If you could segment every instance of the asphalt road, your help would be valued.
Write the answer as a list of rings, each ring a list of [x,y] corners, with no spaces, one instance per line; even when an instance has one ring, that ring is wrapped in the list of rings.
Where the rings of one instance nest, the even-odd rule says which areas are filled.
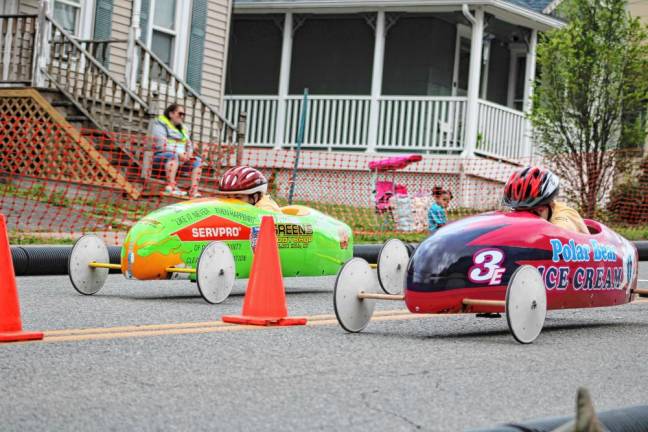
[[[648,300],[613,308],[549,312],[543,333],[533,345],[518,345],[509,334],[505,319],[478,319],[470,315],[416,317],[405,313],[403,303],[385,302],[376,318],[362,334],[345,334],[333,317],[332,294],[333,278],[287,279],[289,314],[312,317],[307,327],[257,328],[226,326],[218,322],[222,314],[240,313],[244,285],[239,282],[234,295],[221,305],[207,305],[198,295],[196,286],[182,281],[144,283],[111,276],[105,288],[95,296],[85,297],[74,292],[66,277],[25,277],[18,280],[25,329],[45,330],[48,342],[0,345],[0,431],[49,430],[350,430],[410,430],[455,431],[538,417],[573,414],[577,386],[587,386],[598,410],[648,403]],[[640,278],[648,280],[648,263],[641,264]]]

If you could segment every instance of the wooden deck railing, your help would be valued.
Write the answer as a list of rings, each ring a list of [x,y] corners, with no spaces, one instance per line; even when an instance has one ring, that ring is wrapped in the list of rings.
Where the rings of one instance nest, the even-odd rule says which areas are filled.
[[[37,15],[0,15],[0,82],[8,84],[29,84],[32,80]]]

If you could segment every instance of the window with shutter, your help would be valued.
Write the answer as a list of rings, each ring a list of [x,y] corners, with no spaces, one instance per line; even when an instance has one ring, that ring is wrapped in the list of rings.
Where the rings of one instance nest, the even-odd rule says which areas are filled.
[[[151,50],[168,66],[173,68],[173,63],[174,46],[177,33],[175,22],[176,10],[176,0],[155,0],[153,12],[153,22],[151,38]]]
[[[80,31],[81,10],[82,5],[80,0],[55,0],[53,6],[53,14],[54,20],[68,32],[73,35],[78,35]]]
[[[81,39],[92,39],[92,34],[93,24],[95,19],[94,8],[94,0],[52,0],[48,6],[48,11],[56,22],[74,37]],[[0,0],[1,4],[4,0]]]
[[[176,73],[181,78],[185,78],[189,32],[185,30],[189,28],[191,12],[190,5],[195,2],[187,0],[142,0],[140,20],[141,31],[140,39],[159,59]]]
[[[94,33],[94,39],[104,41],[110,39],[112,34],[112,24],[113,4],[113,0],[97,0],[95,12]],[[106,65],[108,64],[109,50],[109,44],[101,44],[95,54],[97,58],[102,64]]]
[[[191,30],[189,44],[186,75],[186,81],[196,92],[200,93],[201,89],[201,85],[205,39],[205,33],[207,17],[207,0],[194,0],[191,18]]]
[[[150,0],[141,0],[140,23],[140,32],[141,30],[140,40],[145,43],[147,42],[148,30],[148,21],[150,9]]]

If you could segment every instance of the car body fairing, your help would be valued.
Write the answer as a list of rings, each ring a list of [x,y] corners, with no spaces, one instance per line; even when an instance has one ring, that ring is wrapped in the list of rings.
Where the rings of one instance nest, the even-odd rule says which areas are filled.
[[[421,243],[410,260],[406,284],[406,304],[411,311],[422,313],[459,312],[466,309],[462,303],[465,298],[501,300],[505,295],[508,282],[514,271],[521,265],[528,264],[537,268],[545,284],[549,309],[606,306],[621,304],[631,300],[631,289],[636,288],[638,259],[637,251],[632,244],[604,225],[592,220],[585,221],[592,234],[574,233],[561,228],[529,212],[491,212],[463,219],[444,226]]]
[[[249,277],[255,243],[258,236],[262,216],[273,215],[283,276],[318,276],[335,274],[343,263],[353,256],[353,237],[351,229],[344,223],[315,210],[302,206],[285,206],[282,213],[262,210],[236,199],[204,198],[172,204],[146,215],[131,228],[122,247],[121,260],[122,272],[128,277],[144,280],[169,278],[172,274],[166,271],[168,267],[195,268],[202,249],[211,241],[223,241],[229,246],[234,258],[237,277]]]

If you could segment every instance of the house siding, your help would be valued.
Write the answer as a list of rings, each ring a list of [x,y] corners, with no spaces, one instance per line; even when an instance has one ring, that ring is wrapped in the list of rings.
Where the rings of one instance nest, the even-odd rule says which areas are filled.
[[[19,0],[19,8],[18,12],[21,14],[27,14],[29,15],[38,14],[39,10],[39,0]]]
[[[131,20],[133,0],[114,0],[113,9],[113,14],[112,31],[111,35],[112,39],[123,40],[128,40],[129,27],[131,26]],[[117,78],[121,80],[125,77],[127,43],[117,43],[110,51],[110,60],[109,71]]]
[[[201,93],[217,111],[220,111],[222,99],[226,61],[230,14],[230,0],[209,0],[208,4],[202,79],[202,84]]]

